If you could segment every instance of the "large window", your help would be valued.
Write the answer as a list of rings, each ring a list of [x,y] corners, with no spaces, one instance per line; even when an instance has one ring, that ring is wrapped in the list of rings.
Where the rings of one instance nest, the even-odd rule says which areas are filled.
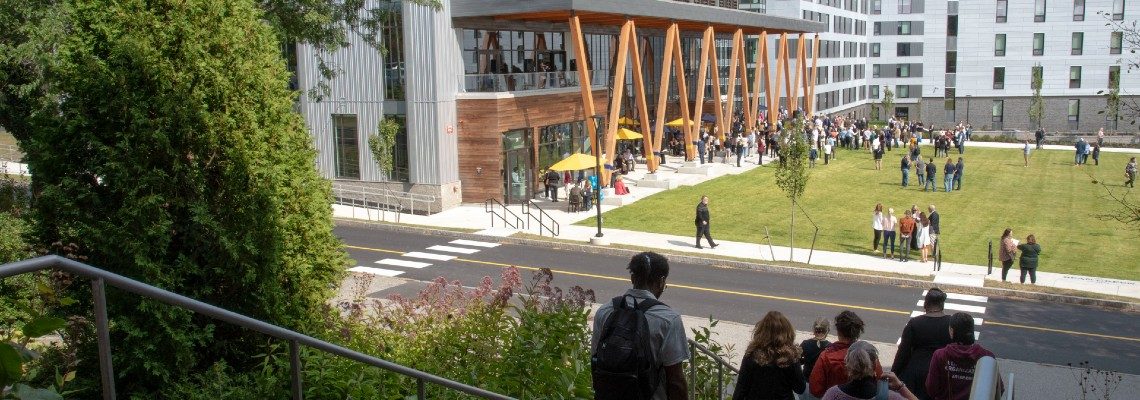
[[[1043,66],[1035,66],[1031,68],[1031,89],[1039,89],[1043,82]]]
[[[993,89],[1004,89],[1005,75],[1005,67],[993,67]]]
[[[872,70],[872,77],[875,78],[879,78],[881,73],[880,71],[881,65],[879,64],[874,64]]]
[[[897,32],[898,35],[911,35],[911,21],[901,21],[898,23]]]
[[[356,115],[333,115],[334,135],[334,157],[335,169],[334,174],[336,179],[360,179],[360,170],[359,137]]]
[[[898,9],[898,14],[910,14],[912,11],[912,0],[899,0]]]
[[[881,22],[874,22],[873,29],[873,34],[876,35],[881,35]]]
[[[1004,115],[1004,100],[994,100],[992,106],[992,112],[991,114],[992,118],[992,122],[1002,122]]]
[[[1079,122],[1080,101],[1079,99],[1068,99],[1068,122]]]
[[[903,57],[915,55],[912,51],[912,47],[916,47],[911,45],[914,43],[897,43],[896,47],[896,56]]]
[[[909,89],[910,85],[897,85],[896,88],[896,94],[898,98],[909,98],[910,96]]]
[[[869,97],[873,99],[878,99],[879,97],[879,86],[875,85],[872,85],[868,88],[870,88],[870,93]]]
[[[1044,33],[1033,33],[1033,56],[1042,56],[1044,52]]]
[[[1008,0],[997,0],[996,5],[996,17],[995,21],[998,23],[1003,23],[1007,22]]]
[[[901,78],[904,77],[910,77],[910,64],[896,64],[896,76]]]
[[[1123,32],[1112,32],[1110,39],[1110,54],[1118,55],[1122,53],[1122,46]]]
[[[876,15],[877,15],[881,14],[882,4],[882,0],[871,0],[871,14]]]
[[[1005,56],[1006,50],[1006,42],[1007,34],[995,34],[995,41],[994,56]]]
[[[958,15],[948,15],[947,18],[947,36],[954,37],[958,36]]]
[[[1084,36],[1083,32],[1075,32],[1072,34],[1071,55],[1081,55],[1083,52],[1083,42]]]
[[[404,49],[402,35],[403,30],[402,23],[402,14],[398,12],[387,12],[380,23],[379,30],[379,40],[385,51],[381,52],[384,62],[384,98],[390,100],[405,100],[405,76]]]
[[[1124,19],[1125,0],[1114,0],[1113,3],[1112,16],[1112,20],[1120,21]]]
[[[956,67],[957,51],[948,51],[946,54],[946,73],[956,73]]]
[[[1069,83],[1069,88],[1081,88],[1081,66],[1070,66]]]
[[[1074,0],[1073,7],[1073,21],[1084,21],[1085,17],[1085,0]]]
[[[1046,19],[1046,0],[1035,0],[1034,17],[1034,22],[1044,22]]]
[[[881,43],[871,43],[870,49],[871,57],[880,57],[881,49]]]
[[[1108,89],[1118,89],[1120,85],[1120,76],[1121,66],[1110,66],[1108,76]]]

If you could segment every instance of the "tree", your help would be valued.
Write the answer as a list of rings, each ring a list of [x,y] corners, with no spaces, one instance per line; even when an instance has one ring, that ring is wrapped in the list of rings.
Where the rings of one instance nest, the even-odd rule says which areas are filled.
[[[883,97],[881,101],[881,105],[885,115],[880,113],[880,117],[888,119],[895,116],[894,107],[894,92],[887,85],[883,85]]]
[[[1042,82],[1041,70],[1037,68],[1034,68],[1032,74],[1031,74],[1033,93],[1027,112],[1030,122],[1037,128],[1042,128],[1042,120],[1045,110],[1044,100],[1041,94]]]
[[[74,0],[52,4],[55,14],[20,8],[19,1],[4,1],[0,14],[6,20],[19,12],[34,13],[33,25],[58,23],[65,36],[27,36],[16,46],[23,52],[3,59],[0,81],[14,75],[33,78],[34,87],[14,88],[8,79],[4,94],[17,94],[19,103],[0,110],[1,120],[18,138],[34,176],[30,236],[36,246],[58,252],[59,243],[75,243],[77,255],[104,269],[275,324],[301,330],[319,325],[322,309],[348,261],[331,229],[330,184],[315,169],[315,153],[301,117],[293,111],[295,95],[287,87],[288,76],[273,30],[261,19],[263,15],[251,0]],[[108,291],[117,380],[124,392],[146,395],[189,372],[202,371],[219,359],[236,366],[248,366],[266,340],[258,334],[114,290]],[[91,310],[85,285],[72,285],[70,297],[81,300],[75,311]],[[80,373],[92,378],[99,368],[83,368]],[[14,31],[29,33],[34,27],[16,25]],[[24,50],[53,48],[47,55]]]
[[[797,199],[801,197],[805,190],[810,175],[807,167],[808,161],[808,141],[805,137],[804,122],[801,118],[794,118],[780,133],[779,140],[784,144],[779,147],[779,155],[781,159],[775,171],[775,178],[776,184],[786,195],[791,201],[791,223],[789,233],[789,259],[791,262],[794,246],[794,218]]]
[[[394,164],[394,157],[396,142],[396,137],[400,130],[404,129],[403,124],[394,117],[384,117],[378,125],[378,133],[369,136],[368,143],[374,159],[378,166],[386,175],[390,180],[393,178]]]

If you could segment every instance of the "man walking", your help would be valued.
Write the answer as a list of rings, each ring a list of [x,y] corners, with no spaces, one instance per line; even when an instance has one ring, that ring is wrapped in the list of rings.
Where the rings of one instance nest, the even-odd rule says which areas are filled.
[[[560,176],[556,171],[548,170],[544,176],[544,181],[545,185],[546,195],[549,198],[554,202],[558,202],[558,192],[559,180]]]
[[[956,167],[951,158],[947,158],[946,164],[944,166],[944,184],[945,192],[949,192],[953,189],[952,185],[954,176],[955,175]]]
[[[931,191],[937,191],[937,187],[935,183],[937,168],[933,162],[933,158],[929,158],[928,163],[926,163],[926,177],[927,181],[924,185],[924,192],[929,187]]]
[[[686,332],[679,314],[659,300],[664,292],[669,271],[668,260],[663,256],[653,252],[644,252],[633,256],[627,267],[631,274],[632,288],[601,306],[595,314],[591,342],[591,362],[595,399],[621,399],[686,400],[688,390],[682,364],[689,356]]]
[[[963,157],[959,157],[956,166],[953,180],[954,190],[961,190],[961,184],[964,167]]]
[[[697,231],[696,236],[696,248],[702,249],[701,242],[701,237],[703,236],[711,247],[715,249],[718,246],[711,237],[709,224],[710,218],[708,207],[709,200],[708,196],[702,196],[700,201],[697,206],[696,211],[695,222]]]
[[[1040,126],[1039,128],[1035,133],[1036,145],[1036,149],[1040,150],[1041,148],[1042,150],[1043,141],[1045,137],[1045,131]]]

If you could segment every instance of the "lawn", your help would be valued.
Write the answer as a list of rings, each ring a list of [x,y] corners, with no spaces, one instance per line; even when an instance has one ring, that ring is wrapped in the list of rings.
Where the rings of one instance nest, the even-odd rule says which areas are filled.
[[[871,156],[865,151],[840,150],[839,159],[824,167],[820,161],[812,171],[801,206],[819,227],[818,249],[863,254],[871,254],[871,214],[876,202],[895,209],[897,214],[917,203],[924,212],[928,204],[935,204],[940,214],[944,261],[986,265],[988,241],[996,242],[1004,228],[1011,227],[1022,242],[1027,234],[1034,233],[1043,249],[1040,270],[1134,280],[1140,279],[1139,225],[1128,226],[1101,216],[1120,213],[1122,206],[1107,196],[1109,190],[1121,196],[1130,191],[1122,186],[1124,165],[1132,154],[1102,153],[1100,166],[1073,167],[1073,151],[1034,151],[1028,168],[1022,166],[1021,150],[967,147],[962,191],[923,193],[912,171],[910,188],[900,187],[899,150],[886,154],[881,172],[874,170]],[[606,227],[688,236],[694,235],[694,206],[702,194],[710,196],[712,231],[715,239],[759,243],[767,226],[774,244],[787,246],[790,202],[774,184],[774,166],[770,165],[735,176],[725,176],[699,185],[663,192],[604,214]],[[795,247],[809,247],[813,228],[802,213],[796,212]],[[923,146],[924,159],[933,154],[933,147]],[[939,167],[938,185],[945,158],[935,161]],[[1095,179],[1106,181],[1107,187],[1091,182]],[[1136,192],[1128,198],[1137,202]]]

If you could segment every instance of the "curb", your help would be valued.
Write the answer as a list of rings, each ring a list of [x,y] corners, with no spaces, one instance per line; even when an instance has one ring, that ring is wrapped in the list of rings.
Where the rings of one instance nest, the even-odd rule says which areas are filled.
[[[798,276],[925,289],[934,286],[933,281],[903,278],[785,266],[694,256],[657,249],[672,260],[698,265],[726,267]],[[1090,306],[1117,311],[1140,312],[1140,303],[999,288],[962,286],[954,285],[938,285],[942,288],[949,288],[958,293],[1013,298],[1076,305]],[[616,248],[526,238],[504,237],[493,237],[497,242],[508,244],[549,247],[554,244],[553,249],[568,250],[615,256],[632,256],[638,254],[640,250]],[[366,228],[382,228],[393,231],[474,240],[488,240],[488,236],[479,234],[450,231],[446,230],[381,222],[370,222],[339,218],[335,218],[333,223]]]

